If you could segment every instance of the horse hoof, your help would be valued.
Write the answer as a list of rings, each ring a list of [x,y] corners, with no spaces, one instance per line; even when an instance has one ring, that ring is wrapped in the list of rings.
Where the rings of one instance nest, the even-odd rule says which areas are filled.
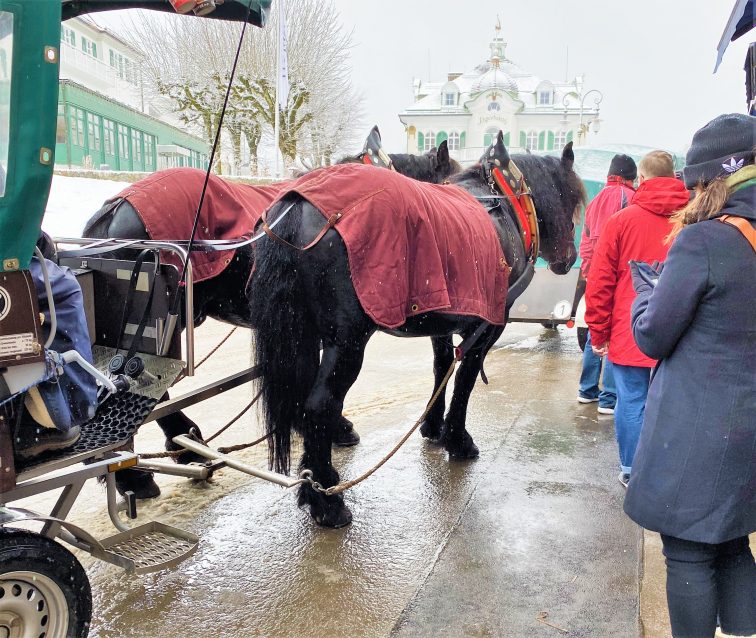
[[[350,447],[359,444],[360,440],[359,434],[355,431],[350,422],[346,422],[350,425],[344,429],[340,427],[334,436],[333,445],[339,447]]]
[[[352,523],[352,515],[350,511],[346,506],[343,505],[335,511],[331,511],[332,508],[325,512],[316,513],[311,510],[311,514],[316,523],[320,526],[335,529],[342,528]]]
[[[428,439],[432,442],[436,443],[440,442],[442,428],[440,424],[425,420],[420,427],[420,432],[423,437]]]
[[[122,496],[128,491],[133,492],[136,499],[142,500],[155,498],[161,495],[160,489],[153,477],[153,473],[148,471],[129,469],[116,472],[115,477],[117,490]]]
[[[479,448],[474,443],[470,442],[469,444],[457,446],[447,445],[447,449],[450,459],[458,460],[473,459],[479,457]]]

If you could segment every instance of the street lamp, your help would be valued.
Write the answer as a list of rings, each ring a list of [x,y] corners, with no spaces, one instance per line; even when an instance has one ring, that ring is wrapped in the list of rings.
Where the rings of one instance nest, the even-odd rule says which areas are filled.
[[[595,133],[598,133],[600,129],[599,106],[603,99],[603,94],[595,88],[582,95],[580,105],[578,133],[578,137],[581,142],[587,135],[589,129]],[[584,113],[584,105],[587,97],[592,94],[595,94],[594,101],[594,106],[595,114],[590,114],[593,116],[585,122],[583,121]]]
[[[600,131],[601,120],[599,116],[599,106],[603,99],[603,95],[598,89],[593,89],[583,94],[570,93],[564,97],[563,102],[565,109],[561,123],[565,124],[567,120],[568,96],[573,95],[580,99],[578,131],[578,146],[582,144],[589,131],[596,133]],[[594,93],[594,105],[591,113],[586,113],[585,104],[587,98]]]

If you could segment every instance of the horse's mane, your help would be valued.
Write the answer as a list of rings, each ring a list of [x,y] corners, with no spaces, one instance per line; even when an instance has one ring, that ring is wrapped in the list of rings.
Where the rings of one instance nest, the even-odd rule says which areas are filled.
[[[564,165],[559,158],[552,156],[541,156],[529,154],[515,154],[510,157],[522,172],[526,179],[533,193],[537,209],[545,211],[558,211],[564,208],[565,202],[572,212],[572,220],[575,224],[579,221],[581,206],[585,206],[587,199],[587,195],[582,181],[576,173]],[[475,179],[482,180],[482,168],[479,162],[450,177],[450,182],[455,183]],[[553,184],[554,188],[542,188],[548,184]]]

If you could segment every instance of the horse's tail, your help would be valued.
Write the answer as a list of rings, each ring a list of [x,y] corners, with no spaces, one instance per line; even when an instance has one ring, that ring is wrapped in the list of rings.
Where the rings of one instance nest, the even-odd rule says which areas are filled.
[[[299,428],[304,417],[304,404],[315,380],[319,361],[319,338],[308,309],[300,265],[301,252],[265,237],[256,245],[254,270],[250,288],[250,307],[252,324],[255,328],[254,357],[261,374],[257,384],[262,392],[262,414],[266,432],[269,436],[269,466],[287,474],[290,467],[291,430]],[[301,203],[295,205],[275,228],[274,233],[290,241],[301,218]],[[268,220],[274,220],[289,203],[275,205],[268,213]]]

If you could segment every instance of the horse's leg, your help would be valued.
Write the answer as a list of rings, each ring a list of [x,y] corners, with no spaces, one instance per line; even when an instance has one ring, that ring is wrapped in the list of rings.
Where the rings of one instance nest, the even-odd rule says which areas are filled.
[[[431,337],[434,356],[434,374],[435,380],[433,394],[438,389],[453,360],[454,355],[451,337]],[[445,398],[445,389],[439,396],[420,428],[421,435],[436,442],[441,436],[444,424]]]
[[[445,421],[444,430],[442,440],[451,458],[475,458],[479,455],[479,451],[472,438],[466,429],[466,414],[470,395],[475,384],[478,375],[482,368],[483,360],[487,352],[504,329],[500,326],[491,326],[482,333],[477,342],[470,349],[464,357],[456,374],[453,394]],[[463,337],[469,336],[463,333]]]
[[[304,442],[304,453],[301,460],[300,470],[309,469],[313,471],[313,479],[326,488],[339,483],[339,475],[331,463],[331,447],[336,428],[340,426],[340,419],[345,395],[356,379],[363,363],[364,351],[372,330],[363,326],[348,338],[339,340],[338,346],[331,340],[325,340],[322,356],[315,383],[305,403],[305,417],[302,431]],[[306,484],[301,486],[299,494],[299,506],[309,505],[311,515],[319,525],[337,528],[350,524],[352,516],[341,495],[327,496]]]

